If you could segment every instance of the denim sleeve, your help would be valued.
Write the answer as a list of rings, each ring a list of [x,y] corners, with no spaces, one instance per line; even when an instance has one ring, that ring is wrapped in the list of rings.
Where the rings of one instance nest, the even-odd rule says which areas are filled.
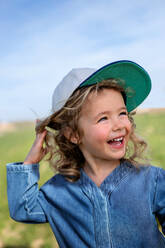
[[[46,216],[42,209],[42,208],[39,202],[39,195],[40,193],[38,188],[39,172],[39,166],[38,164],[28,165],[24,165],[21,163],[9,163],[11,164],[7,164],[7,184],[8,202],[9,210],[11,218],[15,220],[20,222],[33,223],[40,223],[47,222]]]
[[[158,168],[158,171],[156,183],[156,187],[154,203],[154,211],[156,215],[157,216],[162,228],[163,233],[165,234],[165,170],[161,169],[163,168]]]

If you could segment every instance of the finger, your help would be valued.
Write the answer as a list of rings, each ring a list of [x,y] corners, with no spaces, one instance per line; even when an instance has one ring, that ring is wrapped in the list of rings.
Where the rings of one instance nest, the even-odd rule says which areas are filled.
[[[45,130],[41,133],[37,133],[36,137],[38,140],[39,141],[44,141],[45,137],[47,133],[47,131]]]

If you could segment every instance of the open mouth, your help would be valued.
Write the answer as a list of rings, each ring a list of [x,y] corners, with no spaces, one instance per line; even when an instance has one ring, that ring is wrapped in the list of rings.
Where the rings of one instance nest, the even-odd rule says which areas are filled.
[[[123,136],[121,137],[115,138],[108,141],[108,144],[116,146],[118,146],[122,145],[124,141],[124,137]]]

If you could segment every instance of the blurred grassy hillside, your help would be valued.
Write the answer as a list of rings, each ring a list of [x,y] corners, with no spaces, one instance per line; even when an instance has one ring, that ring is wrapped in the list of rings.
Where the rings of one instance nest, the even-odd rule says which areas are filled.
[[[0,130],[0,247],[11,248],[41,248],[58,247],[56,243],[55,239],[50,228],[48,224],[37,224],[37,225],[17,223],[10,219],[8,210],[6,188],[6,170],[5,165],[10,162],[23,161],[30,148],[32,143],[35,136],[34,129],[34,123],[14,123],[14,127],[2,132]],[[151,113],[137,114],[135,118],[138,133],[145,138],[148,142],[150,146],[150,153],[152,160],[152,164],[165,168],[165,155],[164,151],[165,141],[165,112],[160,113],[158,112],[156,113]],[[41,174],[40,185],[53,175],[53,173],[46,162],[41,163]]]
[[[37,224],[35,225],[18,223],[10,219],[8,209],[6,189],[6,169],[5,167],[6,163],[14,162],[19,161],[23,161],[30,148],[35,136],[34,128],[34,124],[26,122],[24,123],[14,123],[14,126],[9,128],[9,133],[5,128],[5,132],[1,133],[0,131],[0,247],[11,248],[51,248],[58,247],[56,243],[55,239],[50,228],[48,224]],[[51,170],[46,162],[41,164],[41,173],[40,184],[42,184],[49,178],[53,175]]]
[[[135,120],[137,133],[141,135],[147,141],[148,145],[149,154],[151,159],[151,163],[154,165],[161,167],[165,169],[165,154],[164,150],[165,146],[165,110],[163,111],[157,112],[155,111],[142,114],[139,114],[135,115]]]

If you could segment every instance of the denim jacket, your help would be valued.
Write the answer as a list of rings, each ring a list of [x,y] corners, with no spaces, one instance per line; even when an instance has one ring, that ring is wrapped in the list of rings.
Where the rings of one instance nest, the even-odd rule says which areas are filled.
[[[159,230],[156,218],[156,216],[162,226],[162,230],[165,234],[165,172],[163,169],[151,166],[142,167],[137,169],[126,161],[117,167],[104,181],[99,188],[81,169],[81,177],[77,182],[73,183],[67,181],[62,175],[58,174],[48,180],[39,190],[37,182],[39,178],[39,164],[27,165],[22,165],[21,163],[7,164],[8,198],[10,214],[13,219],[20,222],[31,223],[40,223],[49,222],[50,225],[61,248],[157,248],[161,248],[165,247],[165,238]]]

